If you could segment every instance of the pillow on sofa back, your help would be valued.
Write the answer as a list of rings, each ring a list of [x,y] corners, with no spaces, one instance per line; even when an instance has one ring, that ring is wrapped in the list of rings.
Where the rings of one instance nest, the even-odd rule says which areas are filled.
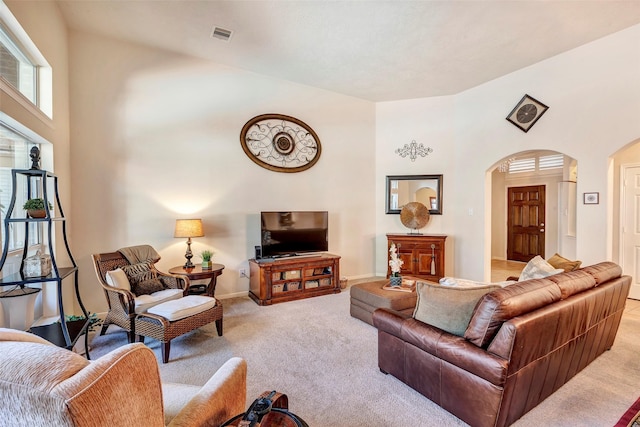
[[[547,260],[550,265],[557,269],[562,269],[566,272],[577,270],[581,265],[581,261],[578,260],[574,261],[567,259],[563,257],[556,252],[552,257]]]
[[[436,327],[455,335],[462,336],[466,329],[474,309],[479,299],[487,293],[502,288],[498,285],[487,285],[471,287],[442,286],[438,284],[419,281],[417,285],[417,301],[413,316],[417,320]]]
[[[539,255],[537,255],[526,264],[519,277],[518,281],[523,281],[533,279],[537,279],[546,277],[564,272],[564,269],[556,269]]]
[[[444,277],[439,280],[439,284],[443,286],[460,287],[477,287],[491,285],[497,285],[503,287],[513,284],[518,282],[515,280],[510,280],[498,282],[485,282],[475,281],[471,280],[452,277]]]
[[[474,311],[464,334],[464,338],[481,348],[485,348],[493,339],[504,322],[516,316],[524,314],[541,307],[560,300],[561,296],[561,290],[554,282],[548,279],[535,279],[507,286],[483,297]]]

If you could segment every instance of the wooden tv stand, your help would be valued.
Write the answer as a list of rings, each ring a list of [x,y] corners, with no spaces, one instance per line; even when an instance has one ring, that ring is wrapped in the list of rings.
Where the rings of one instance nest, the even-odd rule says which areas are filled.
[[[258,305],[270,305],[275,303],[295,300],[334,293],[340,293],[339,278],[339,256],[326,253],[318,255],[306,256],[297,256],[275,259],[249,259],[250,273],[250,288],[249,295]]]

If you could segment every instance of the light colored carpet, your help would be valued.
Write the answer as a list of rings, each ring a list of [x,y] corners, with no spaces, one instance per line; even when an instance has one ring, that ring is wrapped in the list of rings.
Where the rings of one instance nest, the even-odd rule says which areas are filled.
[[[377,367],[377,329],[349,316],[349,293],[347,288],[343,293],[261,307],[247,297],[224,300],[224,336],[218,338],[214,323],[172,341],[171,358],[168,364],[160,364],[162,380],[201,385],[231,356],[243,357],[248,363],[247,405],[264,390],[276,390],[289,395],[290,410],[300,416],[312,427],[335,426],[462,426],[467,425],[391,376],[382,374]],[[612,426],[640,394],[640,348],[635,337],[640,328],[640,312],[624,316],[621,330],[613,347],[540,405],[517,422],[514,426]],[[106,335],[93,338],[90,354],[94,359],[116,347],[126,343],[126,334],[113,326]],[[160,348],[157,342],[148,339],[147,343],[160,359]]]

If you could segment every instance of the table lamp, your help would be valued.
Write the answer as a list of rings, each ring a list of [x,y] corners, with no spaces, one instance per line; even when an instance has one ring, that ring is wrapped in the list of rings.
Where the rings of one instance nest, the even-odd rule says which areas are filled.
[[[187,243],[187,250],[185,254],[187,261],[182,268],[192,268],[195,266],[191,261],[193,254],[191,250],[191,237],[204,237],[202,222],[202,219],[177,219],[175,226],[174,237],[179,238],[188,238]]]

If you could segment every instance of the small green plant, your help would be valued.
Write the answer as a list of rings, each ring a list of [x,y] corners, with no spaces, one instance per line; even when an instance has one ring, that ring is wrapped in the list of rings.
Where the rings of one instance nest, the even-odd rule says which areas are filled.
[[[87,329],[90,333],[96,330],[94,329],[102,325],[102,319],[98,317],[96,313],[89,314],[89,325]],[[83,321],[87,318],[81,315],[66,315],[64,319],[68,322],[79,321]]]
[[[35,199],[31,199],[27,200],[23,206],[24,211],[25,210],[44,210],[45,208],[44,200],[41,198],[33,198]],[[49,202],[48,203],[49,209],[53,209],[53,205]]]
[[[204,262],[210,262],[214,254],[214,252],[210,250],[205,250],[201,252],[201,256]]]

